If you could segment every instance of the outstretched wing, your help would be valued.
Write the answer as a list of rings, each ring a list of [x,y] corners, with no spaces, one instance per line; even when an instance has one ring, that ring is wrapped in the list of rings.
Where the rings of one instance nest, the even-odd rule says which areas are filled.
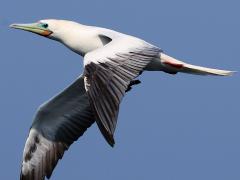
[[[81,75],[76,81],[61,93],[40,107],[37,113],[29,133],[25,146],[23,154],[23,159],[20,180],[44,180],[45,176],[49,178],[51,174],[59,159],[61,159],[63,155],[65,150],[84,133],[88,127],[90,127],[95,121],[84,86],[84,81]]]
[[[115,145],[113,136],[115,129],[119,110],[119,106],[122,99],[132,80],[135,79],[154,58],[159,57],[160,49],[155,47],[136,38],[124,37],[113,40],[105,46],[87,54],[84,59],[85,71],[84,70],[85,82],[85,86],[89,99],[90,103],[95,114],[96,120],[98,126],[105,138],[111,146]]]

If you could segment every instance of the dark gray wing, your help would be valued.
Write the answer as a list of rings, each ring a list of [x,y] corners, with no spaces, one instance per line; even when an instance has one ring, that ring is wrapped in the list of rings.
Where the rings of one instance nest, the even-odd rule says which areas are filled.
[[[143,47],[137,48],[133,48],[129,50],[122,48],[123,50],[114,54],[113,53],[116,49],[113,48],[120,46],[118,44],[110,42],[109,44],[99,50],[99,49],[89,55],[84,59],[85,63],[85,70],[84,74],[85,78],[85,85],[89,99],[91,105],[96,117],[96,121],[100,130],[110,145],[113,146],[114,144],[114,139],[113,137],[117,121],[120,103],[124,95],[130,84],[130,82],[138,76],[148,64],[151,61],[155,58],[158,57],[161,50],[153,46],[147,45]],[[107,53],[110,52],[110,55]]]
[[[94,118],[88,99],[84,86],[84,81],[82,75],[71,85],[61,93],[40,107],[36,115],[28,136],[25,146],[23,154],[23,159],[20,180],[44,180],[45,176],[49,178],[51,174],[59,159],[61,159],[63,155],[65,150],[75,141],[95,122]]]

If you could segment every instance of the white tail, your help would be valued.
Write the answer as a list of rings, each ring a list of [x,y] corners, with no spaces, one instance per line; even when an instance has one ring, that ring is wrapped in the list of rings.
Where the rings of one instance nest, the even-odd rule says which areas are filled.
[[[196,74],[203,75],[213,75],[226,76],[230,76],[234,73],[233,71],[221,70],[217,69],[209,68],[198,66],[193,65],[189,64],[184,64],[184,67],[182,71],[181,72]]]
[[[164,64],[168,71],[172,73],[182,72],[187,73],[201,75],[214,75],[225,76],[229,76],[233,74],[235,72],[233,71],[222,70],[209,68],[198,66],[193,65],[185,63],[176,59],[165,54],[161,53],[161,60],[162,64]]]

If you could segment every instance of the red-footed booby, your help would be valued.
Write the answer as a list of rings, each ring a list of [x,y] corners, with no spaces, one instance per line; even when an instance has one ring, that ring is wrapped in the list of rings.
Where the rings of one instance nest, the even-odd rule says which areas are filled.
[[[32,125],[24,149],[20,180],[44,180],[45,177],[50,178],[52,172],[58,161],[73,142],[77,140],[95,121],[107,142],[112,146],[114,145],[114,133],[116,126],[120,103],[126,92],[131,89],[131,86],[140,83],[135,78],[143,71],[163,71],[167,73],[174,74],[180,72],[201,75],[212,75],[227,76],[232,74],[232,71],[214,69],[192,65],[176,59],[167,55],[159,48],[138,38],[111,30],[103,28],[83,25],[75,22],[63,20],[42,20],[36,23],[30,24],[12,24],[10,27],[31,32],[60,42],[76,53],[84,57],[84,73],[67,88],[62,92],[47,102],[40,106],[35,117]]]

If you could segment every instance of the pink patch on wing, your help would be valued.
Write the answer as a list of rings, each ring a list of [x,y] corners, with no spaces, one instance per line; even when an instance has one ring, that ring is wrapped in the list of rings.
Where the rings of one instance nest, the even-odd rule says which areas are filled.
[[[164,64],[168,65],[174,68],[180,69],[184,67],[184,65],[182,64],[176,63],[169,61],[165,61]]]

